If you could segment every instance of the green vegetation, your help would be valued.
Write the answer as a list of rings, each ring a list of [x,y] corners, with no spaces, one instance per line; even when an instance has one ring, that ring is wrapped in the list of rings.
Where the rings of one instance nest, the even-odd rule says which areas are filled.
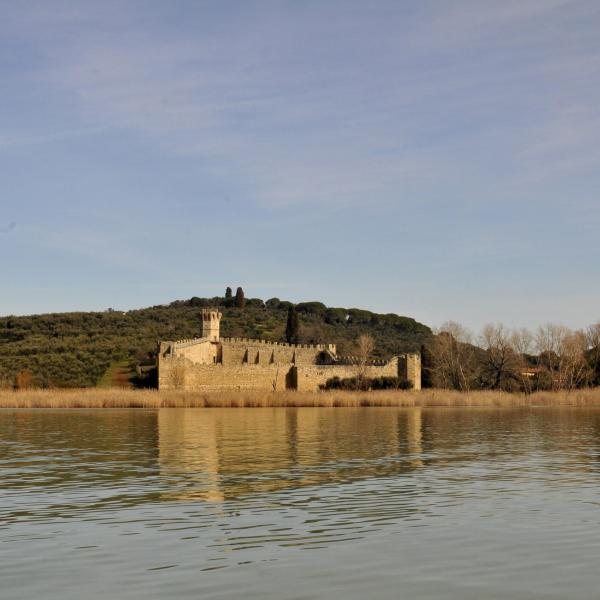
[[[138,385],[150,385],[158,340],[175,340],[200,336],[200,309],[215,306],[222,310],[221,335],[225,337],[245,337],[285,341],[288,310],[292,303],[273,298],[265,302],[260,299],[244,298],[244,309],[237,308],[231,298],[192,298],[165,305],[125,312],[118,311],[65,313],[0,318],[0,387],[11,387],[20,382],[20,387],[94,387],[100,382],[114,381],[116,370],[121,380],[127,379],[123,371],[125,365],[129,365],[131,376]],[[402,352],[419,350],[423,342],[432,335],[429,328],[411,318],[390,314],[379,314],[357,309],[330,308],[318,302],[296,304],[299,323],[298,342],[303,343],[329,342],[338,344],[338,354],[355,354],[357,339],[364,334],[370,334],[375,340],[374,358],[387,358]]]
[[[285,334],[287,343],[298,343],[299,335],[299,321],[297,312],[295,306],[291,305],[288,309],[286,328]]]
[[[238,286],[236,293],[235,300],[235,304],[236,308],[243,310],[245,306],[245,296],[242,288]]]

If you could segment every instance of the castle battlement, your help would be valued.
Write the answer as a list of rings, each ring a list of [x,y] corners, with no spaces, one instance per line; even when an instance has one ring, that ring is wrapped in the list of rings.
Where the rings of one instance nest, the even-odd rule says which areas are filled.
[[[172,342],[172,346],[175,348],[181,348],[191,346],[200,343],[204,342],[208,342],[211,340],[207,337],[202,337],[198,338],[184,339]]]
[[[330,350],[336,346],[332,344],[292,344],[284,342],[273,341],[261,339],[233,337],[226,337],[219,340],[224,343],[239,343],[257,345],[277,346],[289,348],[324,350]]]
[[[226,337],[217,339],[220,343],[236,344],[246,344],[255,345],[276,346],[290,348],[307,349],[325,351],[325,350],[334,351],[336,345],[332,344],[292,344],[288,343],[254,338],[236,337]],[[205,342],[216,341],[207,336],[202,337],[176,340],[170,343],[175,347],[179,348]]]

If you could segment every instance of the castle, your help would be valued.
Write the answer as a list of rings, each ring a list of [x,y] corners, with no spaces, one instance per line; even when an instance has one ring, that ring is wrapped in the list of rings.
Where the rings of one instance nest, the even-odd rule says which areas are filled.
[[[286,389],[293,389],[301,391],[316,391],[332,377],[348,378],[357,376],[357,362],[351,358],[338,357],[335,344],[292,344],[253,339],[220,337],[220,322],[222,315],[217,309],[203,309],[202,314],[202,333],[200,338],[172,341],[160,341],[158,356],[158,389],[204,390],[209,391],[244,390],[276,391]],[[421,360],[419,354],[404,354],[385,361],[370,362],[362,368],[364,376],[369,378],[386,377],[401,377],[412,383],[413,389],[421,389]]]

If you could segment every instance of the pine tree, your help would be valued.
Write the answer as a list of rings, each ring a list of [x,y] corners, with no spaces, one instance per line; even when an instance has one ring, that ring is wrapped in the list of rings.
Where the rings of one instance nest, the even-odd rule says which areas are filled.
[[[286,329],[286,339],[288,343],[297,344],[299,337],[299,324],[298,315],[296,309],[294,305],[289,307],[288,311]]]
[[[235,299],[235,304],[238,309],[244,309],[245,303],[245,298],[243,290],[241,287],[238,287],[236,292]]]

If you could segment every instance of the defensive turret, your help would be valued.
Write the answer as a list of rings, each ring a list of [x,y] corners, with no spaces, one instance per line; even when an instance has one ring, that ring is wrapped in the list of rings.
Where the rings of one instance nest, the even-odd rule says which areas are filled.
[[[222,313],[215,309],[202,309],[202,338],[208,338],[212,341],[218,341],[220,336],[220,321],[222,317]]]

